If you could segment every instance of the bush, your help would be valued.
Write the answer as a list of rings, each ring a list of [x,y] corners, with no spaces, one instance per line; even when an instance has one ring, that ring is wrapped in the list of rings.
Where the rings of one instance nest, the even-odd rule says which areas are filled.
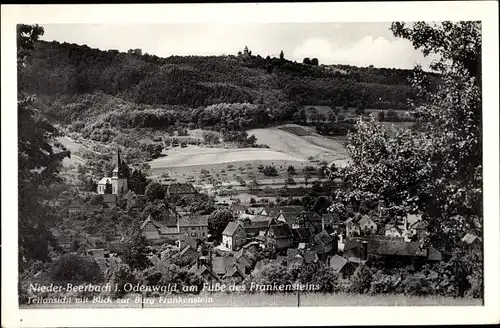
[[[273,166],[266,166],[262,171],[263,174],[267,176],[278,176],[278,172],[276,168]]]
[[[349,292],[356,293],[365,293],[369,291],[371,286],[372,278],[372,274],[368,268],[364,265],[360,265],[355,271],[353,275],[351,280],[351,284],[349,288]]]

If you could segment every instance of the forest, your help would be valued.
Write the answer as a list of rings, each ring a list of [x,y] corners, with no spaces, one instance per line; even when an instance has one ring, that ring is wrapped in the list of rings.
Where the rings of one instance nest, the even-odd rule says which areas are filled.
[[[19,72],[19,84],[22,89],[37,94],[38,100],[51,118],[60,121],[73,122],[79,119],[92,119],[101,114],[116,111],[120,115],[129,112],[124,118],[118,118],[121,125],[138,126],[164,126],[172,123],[165,117],[182,115],[180,121],[198,123],[198,116],[203,110],[219,104],[244,104],[243,108],[267,112],[249,116],[259,118],[263,125],[270,122],[290,119],[300,105],[323,105],[343,107],[389,109],[398,110],[409,109],[407,99],[416,99],[416,93],[409,80],[412,70],[364,68],[342,65],[319,66],[293,62],[282,58],[263,58],[259,55],[239,56],[173,56],[164,58],[142,53],[140,49],[123,53],[113,50],[104,51],[80,45],[56,42],[36,41],[29,65]],[[89,95],[106,95],[104,103]],[[230,125],[239,127],[254,125],[245,122]],[[206,115],[202,115],[202,125],[218,116],[206,120]],[[144,112],[143,117],[134,111],[141,111],[145,109],[154,111]],[[428,73],[435,83],[439,76]],[[234,108],[239,112],[231,116],[239,116],[240,108]],[[113,112],[112,117],[116,118],[118,114]]]

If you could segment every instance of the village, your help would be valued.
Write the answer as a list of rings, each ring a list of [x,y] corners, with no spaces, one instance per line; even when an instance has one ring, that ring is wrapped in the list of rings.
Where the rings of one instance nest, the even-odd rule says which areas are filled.
[[[228,198],[217,198],[214,210],[230,213],[231,219],[215,234],[209,234],[209,223],[214,213],[204,214],[191,213],[184,207],[169,203],[169,199],[181,199],[184,204],[203,196],[190,182],[164,182],[165,198],[154,202],[154,209],[143,217],[144,209],[153,205],[146,195],[129,190],[124,164],[117,149],[114,159],[113,177],[103,177],[97,185],[95,195],[103,196],[101,204],[90,204],[81,197],[61,197],[57,204],[66,209],[69,217],[88,217],[121,207],[140,222],[139,232],[149,246],[148,259],[160,273],[173,264],[184,267],[207,283],[213,284],[228,280],[241,282],[248,281],[254,273],[270,263],[290,268],[320,263],[343,279],[349,279],[360,265],[368,269],[381,263],[387,268],[414,263],[423,264],[445,261],[453,255],[446,250],[423,246],[427,227],[420,214],[409,214],[394,218],[394,223],[381,226],[379,218],[385,204],[380,200],[373,209],[366,214],[356,214],[350,217],[343,217],[334,212],[319,213],[309,210],[303,205],[279,205],[257,199],[243,201],[234,195]],[[101,233],[66,233],[57,226],[49,229],[57,242],[65,251],[93,257],[104,273],[122,261],[120,256],[129,242],[123,234],[113,232],[114,238],[103,238]],[[481,238],[471,234],[466,234],[462,241],[470,252],[481,252]]]

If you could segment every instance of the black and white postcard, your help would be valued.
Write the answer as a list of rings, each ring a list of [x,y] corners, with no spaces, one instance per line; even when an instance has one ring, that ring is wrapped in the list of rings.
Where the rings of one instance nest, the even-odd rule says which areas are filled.
[[[499,321],[498,100],[498,2],[337,3],[44,6],[2,6],[2,326],[144,325],[230,325],[492,323]]]

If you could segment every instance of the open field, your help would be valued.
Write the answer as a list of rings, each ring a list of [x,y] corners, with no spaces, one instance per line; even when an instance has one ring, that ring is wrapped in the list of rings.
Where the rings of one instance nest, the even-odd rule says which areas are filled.
[[[81,150],[82,145],[78,143],[74,142],[74,141],[67,137],[58,137],[57,140],[71,152],[71,158],[65,158],[62,163],[64,167],[68,167],[72,165],[82,164],[86,161],[80,157],[73,154]]]
[[[300,307],[330,306],[482,306],[482,300],[478,299],[431,296],[422,297],[399,295],[378,295],[336,294],[300,293]],[[298,307],[298,294],[242,294],[212,293],[214,294],[193,295],[165,296],[161,304],[159,298],[148,298],[143,308],[184,307]],[[110,304],[94,304],[90,303],[78,304],[78,308],[138,308],[142,307],[140,295],[129,296],[128,305],[115,300]],[[51,304],[20,306],[25,309],[56,308],[74,308],[75,303],[68,304]]]
[[[347,153],[344,146],[337,140],[318,135],[311,130],[294,124],[289,124],[275,128],[257,129],[249,130],[248,133],[256,136],[258,144],[267,144],[271,149],[291,155],[298,159],[305,160],[312,156],[315,160],[331,162],[333,161],[340,162],[347,160]],[[306,136],[305,131],[309,132]]]

